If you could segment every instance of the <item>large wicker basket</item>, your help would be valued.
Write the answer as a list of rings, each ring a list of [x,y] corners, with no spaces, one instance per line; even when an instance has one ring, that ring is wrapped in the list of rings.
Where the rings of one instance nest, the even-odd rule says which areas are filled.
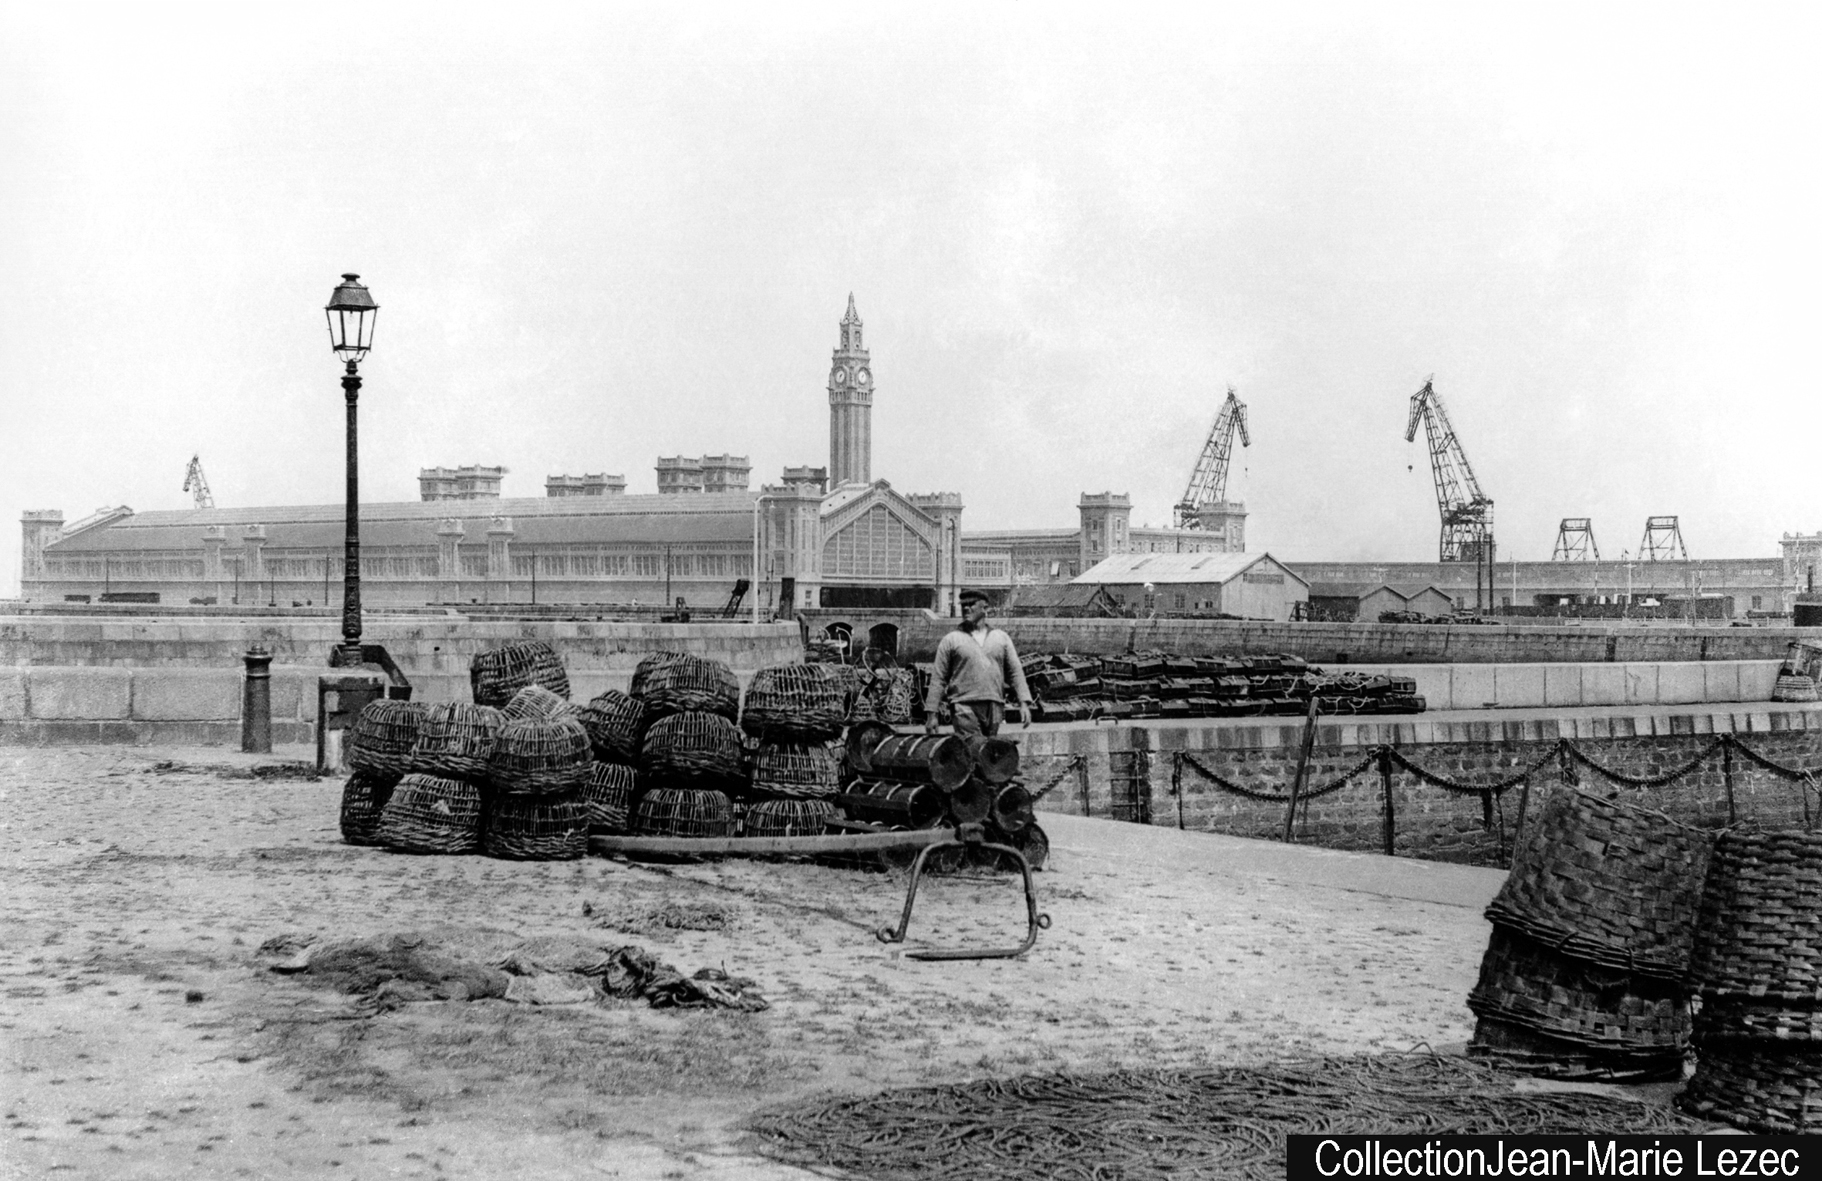
[[[724,837],[733,835],[734,826],[732,805],[727,794],[714,790],[666,787],[647,790],[641,794],[635,810],[634,832],[644,835],[679,837]]]
[[[579,858],[586,853],[589,828],[588,809],[578,794],[558,796],[497,795],[490,801],[481,832],[481,850],[490,857],[525,860],[565,860]]]
[[[806,798],[830,797],[840,791],[841,771],[845,748],[840,742],[794,743],[777,743],[762,741],[751,746],[747,756],[750,787],[753,793],[777,797]]]
[[[394,777],[357,770],[345,784],[341,801],[339,816],[340,829],[345,843],[360,846],[375,846],[383,844],[379,834],[381,814],[397,783]]]
[[[427,707],[409,760],[412,773],[452,777],[484,778],[504,719],[500,711],[492,707],[459,703]]]
[[[1814,1134],[1822,1129],[1822,1057],[1811,1044],[1770,1045],[1750,1042],[1712,1043],[1699,1038],[1696,1071],[1676,1101],[1677,1106],[1702,1119],[1725,1122],[1739,1128],[1765,1134]]]
[[[588,733],[573,715],[547,720],[529,718],[506,722],[500,729],[488,767],[488,781],[498,794],[521,796],[567,795],[579,791],[588,779],[593,761]]]
[[[771,799],[754,803],[746,809],[744,820],[744,835],[754,837],[821,835],[827,831],[827,822],[836,817],[836,809],[830,801],[822,799]]]
[[[639,699],[614,690],[606,690],[579,710],[579,717],[590,738],[597,759],[631,765],[638,762],[645,726],[645,706]]]
[[[642,744],[640,771],[649,783],[673,787],[693,787],[717,790],[741,790],[746,787],[740,732],[728,718],[715,713],[687,711],[660,718],[648,727]]]
[[[501,710],[508,720],[533,719],[551,719],[564,716],[576,716],[578,708],[562,696],[540,685],[527,685],[516,692]]]
[[[1690,976],[1703,997],[1742,998],[1776,1008],[1778,1002],[1812,1007],[1822,1001],[1822,831],[1730,832],[1719,838],[1696,921]]]
[[[378,833],[381,843],[394,850],[416,853],[471,853],[479,850],[482,804],[480,789],[467,780],[412,773],[402,778],[382,810]]]
[[[518,690],[528,685],[540,685],[567,700],[570,690],[568,677],[560,657],[550,645],[537,641],[523,641],[479,653],[473,657],[470,668],[471,686],[475,703],[498,707],[506,705]]]
[[[581,798],[588,811],[590,833],[619,834],[628,832],[631,824],[631,807],[639,789],[637,771],[632,767],[617,763],[598,761],[592,765],[589,778],[582,790]]]
[[[1688,967],[1696,914],[1714,840],[1712,833],[1679,824],[1663,814],[1570,788],[1553,791],[1526,821],[1507,880],[1485,913],[1490,920],[1529,934],[1567,956],[1638,974],[1679,981]]]
[[[828,670],[837,666],[798,664],[765,667],[754,674],[740,719],[743,731],[759,739],[777,743],[822,742],[842,734],[846,710],[842,688]]]
[[[635,698],[644,699],[647,682],[656,670],[666,665],[685,658],[686,654],[680,652],[661,650],[642,657],[637,664],[630,680],[629,693]]]
[[[730,668],[721,662],[691,655],[678,655],[653,667],[642,680],[638,694],[651,718],[684,712],[712,713],[732,721],[739,716],[740,694],[739,681]]]
[[[411,771],[411,755],[427,708],[423,703],[380,697],[369,703],[358,713],[349,729],[347,739],[347,762],[356,770],[395,781]]]
[[[1483,961],[1479,980],[1469,995],[1468,1007],[1478,1015],[1517,1024],[1588,1050],[1617,1055],[1634,1069],[1642,1058],[1660,1057],[1668,1075],[1679,1078],[1691,1030],[1690,1011],[1682,984],[1657,977],[1632,974],[1564,956],[1530,936],[1495,923]]]

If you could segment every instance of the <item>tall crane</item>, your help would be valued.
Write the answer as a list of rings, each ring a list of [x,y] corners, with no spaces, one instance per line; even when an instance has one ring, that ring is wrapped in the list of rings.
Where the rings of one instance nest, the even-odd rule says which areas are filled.
[[[1439,562],[1490,561],[1493,529],[1493,501],[1483,493],[1431,379],[1410,400],[1410,414],[1405,437],[1408,442],[1413,441],[1420,422],[1426,431],[1431,466],[1440,516]]]
[[[1200,455],[1186,491],[1174,510],[1176,527],[1194,529],[1203,528],[1202,511],[1224,500],[1233,436],[1237,430],[1243,446],[1250,447],[1245,403],[1238,399],[1231,384]]]
[[[188,466],[182,490],[186,492],[192,492],[194,497],[194,507],[198,509],[213,508],[214,502],[201,466],[199,455],[193,454]]]

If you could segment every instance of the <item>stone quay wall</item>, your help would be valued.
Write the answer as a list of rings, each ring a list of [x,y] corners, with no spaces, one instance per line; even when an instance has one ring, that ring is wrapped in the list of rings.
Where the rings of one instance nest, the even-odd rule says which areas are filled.
[[[1385,853],[1389,802],[1394,855],[1485,865],[1505,865],[1526,798],[1564,782],[1563,739],[1594,763],[1633,778],[1661,777],[1706,754],[1700,765],[1668,784],[1639,787],[1614,782],[1571,756],[1569,780],[1663,812],[1682,822],[1709,828],[1733,824],[1792,829],[1822,820],[1822,708],[1766,705],[1747,710],[1563,716],[1519,721],[1322,722],[1317,726],[1303,795],[1292,826],[1292,840],[1342,850]],[[1176,723],[1012,731],[1022,744],[1025,783],[1034,791],[1055,784],[1039,803],[1040,810],[1105,817],[1262,839],[1282,840],[1303,725],[1196,725]],[[1431,775],[1472,789],[1501,784],[1534,767],[1526,782],[1512,782],[1496,792],[1452,790],[1425,781],[1394,762],[1388,793],[1376,754],[1383,745]],[[1754,764],[1741,747],[1787,768],[1816,773],[1819,781],[1793,781]],[[1731,751],[1716,748],[1722,734],[1740,744]]]

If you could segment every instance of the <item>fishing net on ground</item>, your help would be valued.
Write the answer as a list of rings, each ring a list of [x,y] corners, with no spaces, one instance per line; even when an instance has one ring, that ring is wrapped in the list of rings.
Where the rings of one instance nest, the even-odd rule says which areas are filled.
[[[1414,1052],[1394,1055],[1308,1059],[1251,1068],[1014,1077],[942,1087],[911,1088],[764,1113],[749,1125],[758,1153],[810,1168],[834,1168],[877,1181],[1025,1181],[1035,1178],[1093,1181],[1188,1177],[1282,1179],[1288,1134],[1495,1134],[1509,1137],[1536,1134],[1613,1135],[1690,1134],[1704,1127],[1664,1107],[1587,1091],[1514,1091],[1516,1076],[1467,1058]]]

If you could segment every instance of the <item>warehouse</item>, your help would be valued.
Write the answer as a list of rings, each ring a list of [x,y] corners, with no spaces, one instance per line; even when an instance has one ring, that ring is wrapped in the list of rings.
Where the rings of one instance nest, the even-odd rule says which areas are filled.
[[[1129,554],[1108,557],[1073,580],[1075,584],[1102,585],[1123,608],[1140,615],[1226,617],[1281,621],[1291,620],[1309,598],[1309,584],[1267,553]]]

